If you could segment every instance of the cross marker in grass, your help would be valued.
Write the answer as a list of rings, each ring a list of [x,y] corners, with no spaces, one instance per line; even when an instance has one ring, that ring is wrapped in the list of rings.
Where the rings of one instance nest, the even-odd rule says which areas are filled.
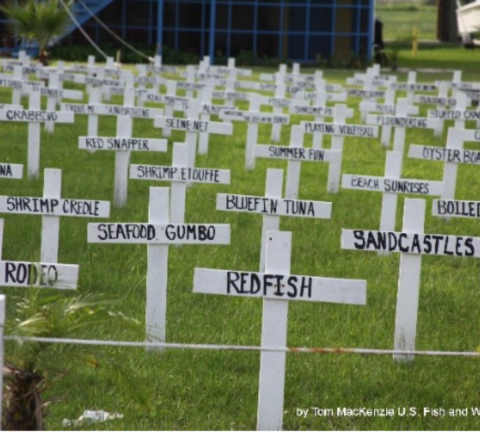
[[[232,110],[236,109],[234,105],[220,105],[212,103],[212,89],[207,87],[202,90],[200,96],[200,120],[208,122],[211,120],[210,117],[211,114],[216,115],[225,110]],[[203,155],[208,153],[209,141],[209,132],[200,132],[199,136],[198,153]]]
[[[407,98],[400,98],[397,102],[397,110],[395,115],[381,115],[371,114],[367,115],[367,124],[372,124],[380,126],[390,126],[395,129],[394,140],[394,150],[403,153],[404,151],[406,129],[416,128],[417,129],[434,129],[438,128],[440,121],[436,119],[417,117],[412,117],[408,116],[409,102]]]
[[[290,147],[258,144],[254,146],[254,156],[260,158],[288,160],[287,177],[285,197],[293,199],[297,198],[299,189],[301,165],[302,162],[315,162],[319,163],[323,162],[336,163],[340,162],[342,155],[341,151],[318,148],[303,148],[304,136],[303,128],[295,124],[291,129]]]
[[[343,174],[342,179],[342,188],[378,192],[382,192],[382,204],[380,228],[381,231],[393,231],[395,227],[398,194],[414,194],[426,196],[442,196],[444,189],[444,183],[439,181],[420,180],[400,178],[401,174],[402,160],[403,156],[401,152],[388,151],[386,160],[385,173],[384,177]]]
[[[22,287],[29,288],[29,287],[72,290],[77,288],[78,281],[79,265],[60,264],[53,262],[10,261],[2,258],[3,235],[4,229],[4,219],[0,219],[0,286],[5,287]]]
[[[188,183],[226,184],[230,184],[230,170],[224,170],[209,168],[192,168],[188,167],[188,146],[184,143],[174,143],[173,148],[173,155],[172,166],[135,165],[135,164],[130,165],[130,178],[144,180],[169,181],[172,183],[171,190],[171,222],[178,223],[184,223],[186,199],[186,188]]]
[[[368,113],[378,113],[396,116],[397,113],[406,112],[406,115],[417,115],[419,111],[419,107],[412,105],[408,105],[404,109],[400,103],[400,111],[398,111],[399,105],[395,103],[395,90],[387,90],[386,92],[384,104],[378,104],[374,102],[362,101],[359,106],[363,119],[363,112],[365,115],[365,120]],[[392,126],[388,125],[384,125],[382,128],[381,142],[387,148],[390,144]]]
[[[480,130],[469,130],[449,128],[447,139],[446,149],[442,147],[411,145],[408,154],[410,158],[444,162],[444,167],[443,180],[445,184],[444,190],[441,198],[449,200],[454,199],[455,194],[458,164],[467,164],[480,165],[480,151],[472,150],[463,150],[464,141],[473,141],[480,142]]]
[[[189,147],[188,154],[188,166],[192,169],[195,165],[195,161],[197,150],[197,135],[203,132],[211,134],[232,135],[233,131],[233,127],[232,124],[200,120],[199,117],[200,104],[198,100],[194,100],[196,101],[189,105],[186,118],[164,117],[155,117],[154,126],[166,129],[181,130],[186,131],[186,136],[185,141]]]
[[[428,110],[427,114],[428,118],[432,118],[440,120],[441,128],[440,127],[438,137],[443,133],[443,128],[444,120],[455,120],[454,127],[458,129],[465,129],[465,120],[475,120],[476,122],[480,121],[480,111],[468,110],[466,109],[468,100],[465,94],[460,93],[457,97],[455,109],[448,109],[450,110],[442,109]]]
[[[291,260],[291,232],[267,231],[265,271],[257,272],[195,268],[193,287],[195,293],[213,294],[263,299],[262,334],[261,347],[287,347],[287,330],[289,301],[302,300],[307,301],[362,305],[366,305],[366,280],[339,279],[294,275],[290,274]],[[259,392],[257,418],[257,430],[281,430],[283,421],[286,352],[262,352],[260,362]]]
[[[0,87],[8,88],[12,88],[12,105],[20,106],[22,94],[29,89],[37,89],[40,87],[44,87],[44,83],[41,81],[34,81],[26,79],[23,75],[21,66],[15,66],[14,68],[13,75],[9,74],[0,74]]]
[[[267,113],[260,112],[260,106],[265,97],[258,95],[252,95],[250,99],[250,106],[248,112],[241,112],[243,115],[239,116],[230,115],[228,109],[220,114],[220,118],[225,119],[243,121],[248,122],[245,162],[245,168],[248,170],[252,170],[255,165],[254,147],[258,138],[258,125],[262,123],[275,125],[276,124],[289,124],[291,116],[283,114]]]
[[[43,197],[0,196],[0,213],[17,214],[42,215],[41,254],[41,261],[44,262],[54,263],[58,261],[59,235],[60,233],[60,217],[64,216],[75,217],[100,218],[108,218],[110,215],[110,203],[106,201],[61,198],[61,170],[57,169],[46,169],[44,179],[44,190]]]
[[[206,245],[223,245],[230,244],[230,226],[217,224],[180,224],[171,222],[169,206],[169,188],[150,188],[149,223],[118,223],[88,224],[88,242],[106,244],[146,244],[148,248],[146,312],[146,325],[147,341],[154,342],[165,342],[166,324],[166,306],[168,271],[168,253],[169,245],[183,245],[187,244]]]
[[[422,199],[406,199],[404,205],[403,232],[342,229],[341,242],[342,249],[362,251],[393,252],[400,253],[400,265],[396,313],[394,343],[394,350],[407,351],[414,351],[415,347],[422,255],[480,258],[480,238],[467,236],[457,236],[441,234],[424,234],[424,228],[426,201]],[[405,354],[395,354],[394,359],[400,361],[413,361],[414,356]]]
[[[259,197],[242,195],[226,194],[217,194],[217,210],[226,211],[254,213],[263,215],[260,257],[260,270],[263,271],[265,266],[265,250],[267,231],[280,229],[280,216],[301,217],[311,218],[330,219],[332,206],[330,202],[311,201],[282,198],[283,180],[283,170],[273,169],[268,169],[267,173],[265,197]]]
[[[47,97],[47,110],[54,111],[62,99],[70,99],[79,100],[83,99],[83,91],[63,89],[63,81],[59,79],[59,73],[55,71],[51,71],[47,73],[49,82],[48,87],[40,87],[40,92],[41,96]],[[49,132],[53,132],[55,123],[50,121],[45,123],[45,130]],[[26,93],[31,93],[31,87],[27,88]]]
[[[125,88],[125,100],[123,105],[92,104],[87,106],[85,105],[61,104],[65,108],[75,112],[86,110],[89,115],[108,115],[117,117],[116,122],[117,127],[116,134],[116,139],[124,139],[129,143],[133,145],[131,140],[133,127],[133,118],[152,119],[159,115],[163,115],[163,109],[157,109],[134,106],[135,98],[135,88]],[[126,149],[113,149],[116,150],[115,157],[114,205],[118,207],[126,206],[128,181],[128,167],[130,159],[130,150]],[[91,142],[99,134],[92,130],[93,134],[89,134],[85,139],[80,138],[78,145],[87,144],[87,138]],[[166,150],[164,142],[160,140],[151,140],[156,148],[160,147],[162,152]],[[97,146],[90,145],[89,150],[93,152],[97,150]],[[97,89],[92,92],[98,97]]]
[[[332,135],[331,149],[343,153],[344,136],[349,136],[369,138],[374,138],[378,136],[378,128],[370,126],[346,124],[346,119],[353,116],[353,110],[348,108],[344,105],[337,104],[334,109],[334,123],[314,122],[308,122],[302,121],[301,126],[304,133]],[[332,161],[329,166],[327,189],[328,193],[337,193],[339,188],[341,172],[342,158],[338,161]]]
[[[29,99],[29,109],[0,109],[0,122],[24,122],[28,123],[28,178],[37,178],[39,174],[40,158],[40,124],[45,122],[60,123],[74,123],[74,114],[70,112],[50,110],[42,110],[40,106],[40,88],[31,91]]]

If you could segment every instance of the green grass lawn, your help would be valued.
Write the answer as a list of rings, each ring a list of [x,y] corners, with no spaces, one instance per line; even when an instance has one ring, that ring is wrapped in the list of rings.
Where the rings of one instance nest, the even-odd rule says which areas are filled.
[[[176,350],[154,353],[137,348],[105,348],[105,352],[128,371],[129,381],[149,402],[143,406],[119,384],[118,371],[103,367],[78,367],[47,389],[47,397],[62,400],[49,406],[47,429],[62,429],[62,418],[76,418],[86,409],[102,409],[125,414],[123,419],[82,428],[101,430],[152,430],[255,429],[256,421],[260,353]],[[424,414],[424,408],[469,409],[480,404],[480,364],[478,359],[453,358],[418,358],[410,365],[396,364],[390,356],[296,354],[287,355],[284,412],[284,429],[411,430],[478,430],[478,419],[472,415],[436,417]],[[311,347],[360,347],[392,349],[399,264],[399,254],[384,256],[340,249],[341,228],[379,229],[382,194],[348,190],[326,194],[327,164],[303,163],[299,198],[333,202],[332,220],[281,218],[281,229],[293,232],[292,274],[367,280],[367,306],[354,306],[301,302],[290,302],[287,345]],[[254,171],[244,171],[246,125],[235,122],[233,137],[211,135],[209,155],[197,157],[197,166],[231,170],[231,185],[195,185],[187,190],[186,223],[226,223],[231,225],[231,246],[170,246],[168,280],[167,341],[180,343],[260,345],[262,306],[261,300],[192,293],[194,267],[258,271],[262,216],[215,211],[216,193],[230,193],[264,196],[267,168],[287,169],[287,162],[258,159]],[[480,345],[479,321],[480,303],[479,262],[471,258],[423,257],[417,335],[418,350],[475,351]],[[80,292],[115,301],[114,309],[144,322],[147,247],[139,245],[100,245],[87,243],[87,219],[61,218],[59,262],[80,265]],[[75,125],[56,125],[54,135],[42,132],[41,168],[62,168],[62,197],[113,200],[114,152],[91,153],[78,149],[77,138],[87,133],[86,116],[76,116]],[[3,258],[14,260],[39,260],[41,217],[4,214],[5,224]],[[373,175],[383,175],[386,151],[377,140],[345,138],[342,173]],[[147,222],[149,186],[169,187],[169,183],[130,180],[127,208],[112,209],[110,222]],[[27,126],[4,122],[0,126],[1,161],[26,164]],[[464,219],[443,220],[431,217],[431,196],[427,204],[425,232],[480,236],[479,221]],[[394,408],[394,417],[296,416],[296,409],[313,407],[330,408]],[[443,164],[404,158],[403,177],[441,181]],[[458,169],[457,199],[478,200],[478,166],[462,165]],[[142,340],[133,330],[105,323],[78,334],[85,339]],[[43,176],[37,181],[0,180],[3,195],[42,196]],[[434,139],[432,131],[412,130],[406,134],[406,154],[410,143],[445,146],[445,136]],[[131,163],[171,165],[172,145],[166,154],[132,153]],[[134,119],[134,137],[161,137],[160,130],[153,128],[152,121]],[[16,296],[27,295],[25,290],[4,288],[8,305],[7,319],[12,320]],[[115,119],[99,117],[99,136],[115,135]],[[341,82],[353,73],[325,71],[326,79]],[[270,127],[259,126],[259,143],[270,144]],[[396,229],[401,231],[404,196],[399,197]],[[289,128],[283,128],[281,146],[289,143]],[[170,143],[184,140],[183,132],[173,132]],[[11,92],[1,89],[0,102],[9,102]],[[415,408],[417,415],[400,415],[403,408]],[[419,80],[434,80],[437,76],[419,74]],[[293,115],[292,125],[306,118]],[[480,78],[471,68],[468,79]],[[357,108],[359,99],[348,102]],[[360,123],[358,112],[352,123]],[[331,140],[324,138],[326,148]]]
[[[403,2],[396,1],[387,3],[377,2],[376,7],[376,15],[383,23],[383,35],[385,41],[401,40],[412,37],[412,31],[413,27],[418,27],[418,32],[419,40],[436,40],[436,6],[428,5],[424,5],[418,2]]]
[[[411,48],[407,48],[399,52],[399,66],[409,68],[459,69],[463,70],[467,75],[471,73],[475,74],[478,70],[480,63],[480,49],[469,49],[461,47],[449,46],[428,47],[420,45],[417,55],[414,58]]]

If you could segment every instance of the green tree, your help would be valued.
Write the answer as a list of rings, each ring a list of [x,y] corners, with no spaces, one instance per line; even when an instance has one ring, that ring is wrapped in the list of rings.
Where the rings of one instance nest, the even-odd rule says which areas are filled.
[[[64,33],[71,21],[66,8],[71,12],[73,5],[73,0],[9,0],[5,5],[0,6],[0,10],[7,16],[9,30],[15,38],[26,41],[32,41],[38,43],[39,47],[39,59],[43,65],[48,64],[46,47]]]
[[[101,347],[92,347],[87,345],[59,344],[25,341],[20,340],[7,343],[5,351],[3,411],[2,412],[2,430],[43,430],[43,420],[46,406],[51,402],[43,400],[42,392],[54,382],[67,374],[74,367],[80,364],[96,367],[109,365],[122,376],[118,383],[126,383],[127,389],[139,392],[134,385],[130,387],[128,377],[132,375],[109,357]],[[14,315],[15,319],[6,321],[6,335],[19,337],[78,338],[87,327],[96,328],[103,325],[121,324],[130,328],[138,335],[143,334],[140,322],[111,311],[112,303],[95,300],[90,296],[66,297],[62,294],[46,295],[33,287],[25,298],[16,299]],[[141,403],[146,402],[141,394],[135,393],[135,399]]]

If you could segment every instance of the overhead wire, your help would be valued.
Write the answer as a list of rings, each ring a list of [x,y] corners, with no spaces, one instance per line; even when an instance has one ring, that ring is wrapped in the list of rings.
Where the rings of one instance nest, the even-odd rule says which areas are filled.
[[[63,0],[59,0],[62,5],[65,9],[67,13],[70,17],[78,29],[91,45],[106,59],[108,59],[108,57],[104,51],[94,42],[82,27],[81,25],[75,17],[74,15],[68,7],[64,2]]]
[[[150,62],[153,62],[153,58],[146,55],[132,46],[114,32],[104,23],[97,16],[82,0],[76,0],[91,16],[98,24],[116,39],[126,47],[140,56],[146,59]]]

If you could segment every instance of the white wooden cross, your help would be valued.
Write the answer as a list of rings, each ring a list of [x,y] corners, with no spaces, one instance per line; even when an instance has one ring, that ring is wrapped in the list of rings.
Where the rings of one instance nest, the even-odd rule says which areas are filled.
[[[28,81],[28,76],[32,74],[36,74],[44,70],[45,70],[44,67],[38,64],[29,64],[28,63],[21,65],[13,64],[3,67],[3,71],[6,72],[14,72],[17,67],[21,72],[21,79],[25,81]]]
[[[151,64],[147,66],[147,71],[161,78],[161,74],[164,73],[174,74],[178,73],[178,68],[174,67],[175,66],[162,65],[162,57],[157,55],[156,55],[153,60],[153,65]]]
[[[309,105],[305,106],[302,104],[295,103],[289,106],[291,115],[292,114],[309,115],[314,116],[314,122],[323,122],[325,117],[334,117],[334,107],[327,107],[327,101],[328,93],[320,91],[316,93],[316,98],[314,101],[314,105]],[[312,148],[322,148],[323,134],[319,133],[314,133],[312,140]]]
[[[164,83],[164,79],[157,76],[148,76],[148,72],[147,65],[136,65],[139,72],[138,76],[134,76],[134,84],[138,85],[137,90],[145,90],[143,91],[137,91],[137,106],[143,106],[144,99],[144,94],[150,91],[152,93],[159,93],[159,90],[162,83]],[[152,85],[154,89],[147,89],[146,85]]]
[[[92,77],[80,75],[75,75],[75,83],[85,84],[87,88],[87,93],[90,93],[93,87],[101,87],[99,88],[108,87],[125,87],[125,80],[118,80],[109,78],[105,78],[101,76],[102,72],[105,73],[105,71],[100,71],[96,77]],[[100,92],[105,98],[107,101],[110,93]]]
[[[192,98],[194,97],[194,92],[200,91],[208,85],[204,83],[196,83],[194,77],[195,73],[194,69],[191,73],[191,76],[187,77],[187,81],[172,81],[175,90],[174,95],[179,90],[185,90],[187,97]],[[169,86],[169,80],[166,81],[167,89]],[[188,66],[187,69],[188,71]]]
[[[164,342],[166,330],[166,305],[168,274],[168,246],[172,244],[221,245],[230,244],[230,226],[215,224],[176,224],[170,222],[169,197],[169,188],[150,188],[149,217],[149,223],[118,223],[88,224],[88,242],[106,244],[148,244],[146,311],[146,340],[152,342]]]
[[[226,90],[212,90],[212,99],[218,99],[223,100],[227,103],[230,103],[233,107],[232,111],[227,109],[230,113],[235,112],[237,115],[236,120],[243,117],[243,112],[238,110],[235,105],[235,101],[241,101],[250,103],[252,96],[255,97],[253,93],[235,91],[235,86],[227,88]],[[227,123],[231,123],[232,118],[228,117],[221,117],[223,121]],[[233,90],[228,90],[228,88],[230,88]],[[219,115],[222,113],[220,111]]]
[[[21,102],[23,82],[23,76],[22,71],[20,66],[15,66],[13,75],[8,75],[4,74],[0,75],[0,87],[12,88],[12,105],[20,106]]]
[[[480,219],[480,201],[474,201],[442,199],[437,199],[432,201],[432,215],[435,216],[445,218],[455,217],[460,218],[467,218]]]
[[[452,96],[455,97],[455,92],[458,87],[462,82],[462,72],[461,70],[457,70],[453,72],[453,77],[451,81],[445,80],[436,80],[435,83],[438,87],[445,86],[449,92],[451,88],[452,90]],[[447,95],[445,96],[448,96],[448,92]]]
[[[300,180],[301,162],[312,162],[323,163],[321,162],[339,163],[342,156],[342,152],[338,150],[331,150],[319,148],[303,148],[304,136],[303,129],[297,125],[291,126],[291,133],[290,146],[265,145],[259,144],[255,145],[254,150],[254,156],[262,158],[288,160],[287,177],[285,193],[285,197],[291,199],[297,199]]]
[[[77,289],[79,269],[79,265],[61,264],[54,262],[48,262],[14,261],[6,260],[2,258],[4,223],[4,219],[0,219],[0,286],[9,287],[30,287],[72,290]]]
[[[344,105],[336,105],[334,113],[334,123],[310,122],[301,122],[304,133],[321,133],[327,135],[332,135],[331,149],[343,152],[343,144],[345,136],[350,136],[366,138],[374,138],[378,136],[378,128],[370,126],[349,124],[345,123],[347,118],[353,116],[353,111]],[[338,162],[331,162],[329,168],[327,191],[330,193],[337,193],[339,188],[341,172],[341,163],[342,159]]]
[[[308,102],[304,100],[300,99],[285,98],[285,86],[279,86],[276,92],[275,97],[270,97],[261,99],[260,106],[265,105],[273,108],[273,113],[278,114],[283,114],[284,107],[290,109],[293,105],[297,107],[304,107],[308,106]],[[272,125],[271,138],[272,142],[276,142],[280,141],[281,133],[281,123],[276,123]],[[278,96],[282,94],[284,96]]]
[[[189,105],[186,118],[164,117],[157,116],[154,122],[154,126],[166,129],[181,130],[186,131],[186,136],[185,141],[188,145],[188,167],[192,168],[195,166],[195,162],[197,150],[197,137],[199,133],[204,132],[211,134],[232,135],[233,131],[233,127],[232,124],[199,120],[199,101],[197,100]]]
[[[451,109],[447,110],[444,109],[428,110],[427,114],[428,118],[439,119],[442,127],[439,136],[443,135],[443,126],[444,120],[455,120],[454,127],[458,129],[465,129],[465,120],[471,120],[480,121],[480,111],[467,110],[468,97],[463,93],[458,93],[456,100],[456,105],[454,110]]]
[[[378,104],[374,102],[364,101],[360,102],[359,108],[362,113],[362,118],[364,112],[366,120],[366,114],[371,113],[378,113],[392,115],[400,114],[403,110],[407,116],[412,115],[418,115],[419,107],[407,104],[404,109],[401,102],[400,105],[400,112],[397,113],[399,107],[395,103],[395,90],[387,90],[386,92],[384,104]],[[386,125],[382,127],[381,143],[387,148],[390,144],[392,126]]]
[[[159,109],[140,107],[134,107],[135,95],[135,88],[127,88],[125,91],[125,98],[124,105],[116,105],[95,103],[87,105],[75,104],[62,104],[62,108],[71,111],[84,113],[94,117],[89,125],[88,138],[96,138],[98,135],[98,130],[97,115],[117,116],[117,127],[116,138],[128,139],[132,138],[133,118],[153,119],[157,116],[163,114],[163,110]],[[127,193],[127,174],[130,155],[129,150],[125,151],[126,147],[123,143],[121,148],[111,148],[116,151],[115,160],[115,181],[114,204],[117,208],[126,205]],[[95,102],[99,96],[98,89],[93,89],[91,95],[95,95]],[[94,145],[88,146],[84,145],[92,152],[98,150]],[[154,145],[157,146],[159,141],[153,140]],[[127,147],[132,145],[132,141],[128,141]],[[142,150],[147,150],[144,146]],[[153,150],[156,151],[165,151],[163,150]]]
[[[134,107],[135,95],[135,89],[129,87],[125,92],[125,98],[124,105],[94,105],[94,112],[98,114],[107,115],[113,115],[117,116],[117,124],[116,137],[121,138],[128,139],[132,137],[133,125],[133,118],[139,118],[152,119],[159,115],[163,115],[163,110],[159,109],[145,108]],[[117,149],[115,153],[115,174],[114,197],[114,205],[117,207],[122,207],[126,205],[128,186],[128,169],[130,158],[130,150]],[[166,142],[163,140],[153,141],[154,148],[161,148],[155,151],[166,151]]]
[[[73,73],[66,70],[65,63],[62,61],[58,61],[56,67],[52,67],[44,68],[37,72],[37,78],[44,80],[50,80],[50,72],[56,72],[58,75],[58,79],[60,83],[69,82],[75,82],[76,74]]]
[[[235,101],[240,101],[249,102],[253,94],[252,93],[232,91],[228,90],[223,91],[219,90],[213,90],[212,93],[212,99],[219,99],[223,100],[228,101],[232,103]]]
[[[142,94],[142,98],[150,102],[155,103],[164,104],[164,116],[166,117],[173,116],[174,111],[186,112],[191,104],[196,103],[195,99],[182,96],[178,96],[166,94],[159,94],[155,92],[146,91],[148,92]],[[171,129],[163,129],[163,136],[167,137],[171,135]]]
[[[440,234],[424,234],[424,227],[426,203],[424,199],[405,199],[405,205],[402,232],[361,230],[342,230],[342,249],[365,251],[390,252],[396,252],[401,253],[395,325],[394,350],[407,351],[414,351],[415,347],[422,255],[469,257],[480,258],[480,238],[465,236],[455,236]],[[400,361],[413,361],[414,356],[406,354],[395,354],[394,359]]]
[[[390,89],[400,91],[407,91],[407,99],[409,104],[413,103],[415,93],[420,91],[425,92],[438,92],[438,86],[434,84],[430,84],[416,83],[416,72],[410,71],[408,78],[407,83],[390,83]]]
[[[446,109],[448,105],[451,108],[457,105],[457,97],[448,97],[448,87],[446,91],[445,87],[447,87],[445,82],[438,84],[439,90],[439,96],[432,96],[423,94],[415,95],[414,98],[414,102],[418,104],[427,104],[431,105],[433,104],[437,105],[437,110]],[[435,130],[435,136],[441,136],[443,131],[443,121],[441,121],[438,130]],[[467,99],[466,106],[469,106],[471,102],[468,98],[466,94],[461,94]]]
[[[125,102],[125,97],[128,89],[135,88],[135,96],[137,100],[141,100],[141,98],[148,90],[144,88],[140,88],[134,87],[138,77],[133,75],[133,73],[129,71],[121,71],[120,78],[123,85],[114,86],[104,85],[100,85],[101,92],[101,96],[104,100],[109,101],[113,95],[120,96],[124,98],[124,104]],[[143,106],[143,104],[139,105],[135,105],[135,100],[133,104],[135,106]],[[97,78],[101,78],[98,75]]]
[[[261,197],[229,194],[217,194],[217,210],[261,214],[263,215],[260,257],[260,271],[263,271],[265,267],[265,248],[267,236],[267,231],[280,229],[280,216],[327,219],[330,219],[332,206],[331,202],[312,201],[292,199],[287,197],[282,198],[283,180],[283,170],[275,169],[267,169],[267,173],[265,197]]]
[[[275,93],[274,98],[269,98],[268,102],[273,108],[273,114],[283,114],[285,101],[282,103],[281,101],[286,99],[285,95],[286,91],[286,87],[284,83],[284,76],[277,74],[277,88],[275,89]],[[281,123],[273,123],[271,131],[271,140],[274,142],[279,142],[281,135]]]
[[[301,98],[312,101],[318,100],[314,103],[319,103],[324,100],[322,95],[319,100],[318,93],[326,93],[325,100],[329,102],[346,102],[347,98],[347,93],[340,84],[328,84],[324,79],[319,79],[314,82],[314,92],[306,91],[298,92],[296,96],[297,98]]]
[[[244,121],[248,122],[245,162],[245,168],[248,170],[252,170],[255,165],[254,147],[258,139],[258,126],[260,123],[271,124],[289,124],[290,120],[290,116],[285,114],[265,113],[260,112],[260,107],[262,100],[265,97],[258,95],[252,95],[250,101],[250,106],[248,112],[244,112],[240,118],[230,114],[229,111],[225,111],[220,114],[220,118],[224,119]]]
[[[439,181],[420,180],[401,178],[403,153],[392,151],[387,151],[385,173],[385,177],[344,174],[342,177],[342,188],[367,191],[380,192],[383,194],[380,226],[380,231],[393,231],[395,227],[397,203],[398,194],[411,194],[427,196],[442,196],[444,189],[444,183]]]
[[[276,89],[277,89],[278,85],[274,83],[257,82],[249,81],[237,81],[235,84],[235,89],[247,89],[261,91],[266,92],[275,93]]]
[[[397,76],[393,75],[384,75],[380,74],[380,70],[378,69],[369,68],[365,73],[354,73],[354,79],[363,81],[362,84],[368,79],[370,79],[377,82],[381,82],[385,84],[388,83],[397,82]]]
[[[419,104],[426,104],[433,105],[433,104],[437,105],[437,109],[441,109],[447,106],[454,107],[457,103],[457,97],[439,96],[432,96],[423,94],[419,94],[414,96],[414,103]]]
[[[4,163],[0,163],[0,178],[21,179],[23,178],[23,165],[19,164]]]
[[[312,75],[300,74],[296,75],[290,74],[285,77],[285,83],[292,84],[287,87],[291,92],[295,89],[294,93],[301,93],[307,90],[314,91],[314,90],[323,88],[325,81],[323,78],[323,72],[318,70]]]
[[[348,97],[357,97],[363,99],[371,100],[375,100],[378,98],[384,98],[386,94],[386,90],[371,90],[351,89],[347,89],[346,92]]]
[[[95,68],[95,56],[90,54],[87,58],[87,65],[81,64],[73,64],[68,67],[67,70],[74,72],[91,73]]]
[[[455,195],[458,166],[459,163],[467,164],[480,165],[480,151],[472,150],[463,150],[464,141],[475,141],[480,142],[480,130],[469,130],[449,128],[447,138],[446,148],[441,147],[412,145],[410,146],[408,156],[411,158],[435,161],[444,161],[444,167],[443,180],[446,185],[442,194],[442,198],[447,200],[454,199]]]
[[[347,90],[348,96],[358,96],[366,99],[372,103],[376,103],[377,101],[377,96],[369,96],[372,92],[376,92],[380,90],[380,87],[387,87],[387,84],[383,81],[376,81],[373,75],[367,73],[366,77],[362,79],[354,78],[347,78],[347,84],[356,85],[361,85],[364,92],[357,94],[351,93]],[[386,91],[381,93],[383,94],[378,93],[379,95],[378,97],[383,97],[386,105],[387,103]],[[366,112],[361,110],[361,119],[364,123],[366,119]]]
[[[212,88],[204,88],[200,94],[200,120],[208,122],[210,121],[210,114],[218,115],[221,111],[226,110],[234,110],[236,106],[232,105],[222,105],[212,104]],[[209,132],[201,132],[199,135],[199,140],[198,153],[203,155],[208,153],[209,141]]]
[[[166,92],[165,97],[167,97],[174,101],[177,96],[176,87],[176,81],[172,80],[168,80],[165,82],[166,88]],[[174,117],[174,111],[179,110],[178,106],[171,103],[165,103],[164,116],[167,117]],[[170,137],[172,129],[168,128],[163,128],[163,137]],[[186,111],[188,109],[188,105],[183,107],[183,111]],[[193,98],[187,96],[187,100],[193,100]]]
[[[69,112],[41,110],[40,101],[40,89],[32,90],[29,99],[29,109],[0,109],[0,121],[15,122],[28,122],[28,178],[37,178],[39,174],[40,156],[40,124],[45,122],[66,123],[74,123],[74,114]]]
[[[255,272],[195,268],[193,288],[193,292],[198,293],[245,297],[263,298],[262,337],[261,347],[274,347],[283,348],[287,347],[287,329],[289,301],[299,300],[362,305],[366,305],[366,281],[290,275],[291,253],[291,232],[268,231],[267,235],[265,271]],[[286,352],[265,351],[261,353],[257,421],[257,430],[281,430],[283,421]]]
[[[94,151],[100,150],[115,151],[114,196],[114,202],[116,207],[121,207],[125,205],[128,191],[128,169],[131,151],[152,152],[167,152],[167,139],[131,138],[131,116],[122,121],[120,116],[117,125],[117,137],[106,137],[90,136],[78,138],[78,147],[85,150]]]
[[[449,92],[449,86],[445,83],[438,85],[438,96],[440,97],[444,97],[448,96]],[[434,131],[434,136],[439,137],[441,137],[443,133],[443,129],[444,123],[443,121],[439,122],[441,123],[438,129]],[[465,94],[463,97],[465,101],[466,102],[462,102],[463,109],[464,108],[466,108],[466,103],[467,99]],[[436,109],[439,110],[445,109],[444,107],[440,106],[439,107],[438,103]]]
[[[0,87],[12,88],[12,105],[21,105],[21,98],[23,93],[30,89],[36,89],[40,87],[44,87],[44,83],[41,81],[35,81],[24,79],[21,66],[15,66],[13,75],[7,74],[0,74]]]
[[[382,126],[390,126],[395,128],[394,141],[394,150],[403,153],[405,144],[405,133],[407,128],[428,129],[433,129],[438,128],[439,120],[419,117],[411,117],[407,116],[409,103],[407,98],[400,98],[398,102],[396,115],[391,116],[371,114],[367,115],[367,124],[372,124]]]
[[[0,196],[0,213],[42,215],[41,258],[41,262],[54,263],[58,262],[58,255],[60,224],[60,216],[99,218],[108,218],[110,215],[110,203],[105,201],[61,198],[61,170],[57,169],[45,169],[43,197],[4,196]]]
[[[61,103],[61,109],[68,112],[71,112],[77,115],[88,115],[87,136],[98,136],[98,116],[99,115],[95,114],[94,105],[101,104],[101,90],[97,87],[93,87],[88,94],[89,94],[89,100],[88,104],[83,104]]]
[[[47,110],[52,111],[56,110],[57,103],[58,103],[63,99],[83,100],[83,92],[77,90],[63,89],[63,82],[60,78],[59,73],[55,71],[48,72],[49,79],[49,83],[48,87],[40,87],[40,95],[48,98],[47,103]],[[54,122],[49,121],[45,123],[45,130],[48,132],[54,132]],[[27,87],[27,93],[31,93],[32,87]]]
[[[194,183],[221,184],[230,184],[230,170],[225,170],[209,168],[188,168],[188,146],[184,143],[174,143],[173,148],[173,153],[172,166],[139,165],[135,164],[130,165],[130,179],[138,179],[142,180],[169,181],[172,183],[171,190],[171,222],[176,223],[184,223],[185,219],[186,191],[187,184]]]

